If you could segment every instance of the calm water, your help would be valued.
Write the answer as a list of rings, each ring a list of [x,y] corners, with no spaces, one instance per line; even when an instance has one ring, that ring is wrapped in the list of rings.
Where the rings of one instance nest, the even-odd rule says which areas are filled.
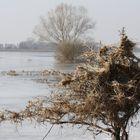
[[[62,70],[71,70],[75,67],[74,66],[73,64],[59,64],[59,63],[55,61],[54,54],[53,52],[43,53],[42,51],[41,53],[35,52],[28,52],[30,53],[22,52],[0,52],[0,71],[7,70],[39,70],[49,69]]]
[[[28,100],[34,97],[42,95],[46,95],[49,91],[48,87],[44,84],[40,84],[35,82],[32,80],[34,77],[29,77],[17,76],[11,77],[13,76],[2,76],[1,74],[0,79],[0,108],[21,109],[25,104]],[[5,71],[15,70],[18,72],[23,71],[21,70],[28,71],[39,71],[47,69],[50,70],[52,69],[55,70],[70,71],[75,68],[73,64],[60,64],[56,62],[54,57],[54,53],[48,53],[28,52],[30,53],[22,52],[24,53],[16,52],[0,52],[0,72]]]
[[[50,90],[46,84],[45,84],[38,83],[32,80],[33,77],[15,76],[14,77],[10,76],[6,76],[0,75],[0,110],[7,109],[16,110],[20,110],[24,108],[28,101],[38,96],[47,96],[50,92],[51,88]],[[5,71],[13,70],[20,71],[24,70],[29,71],[38,71],[47,69],[49,70],[53,69],[56,70],[67,71],[71,71],[76,66],[73,64],[60,64],[55,61],[53,53],[42,53],[32,52],[28,53],[22,52],[24,53],[14,52],[0,52],[0,72]],[[24,122],[21,128],[21,126],[16,127],[14,124],[8,123],[1,124],[0,129],[0,140],[33,140],[31,139],[37,140],[41,140],[46,133],[50,126],[51,125],[45,126],[39,126],[29,122]],[[59,127],[55,127],[50,134],[46,139],[51,140],[78,140],[93,139],[93,135],[89,133],[85,133],[84,129],[80,129],[74,128],[75,129],[65,128],[63,129]],[[134,140],[140,140],[139,133],[140,129],[140,125],[138,125],[137,128],[133,128],[133,133],[131,133],[131,138],[133,137]],[[105,140],[110,139],[106,136],[101,136],[96,139],[99,140]],[[136,54],[140,56],[139,52]]]

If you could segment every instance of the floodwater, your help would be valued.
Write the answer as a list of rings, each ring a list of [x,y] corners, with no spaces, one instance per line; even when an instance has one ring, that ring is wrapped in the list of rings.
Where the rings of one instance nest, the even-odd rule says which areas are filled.
[[[4,109],[19,111],[23,109],[29,100],[31,100],[39,96],[48,96],[51,91],[51,90],[47,85],[42,83],[38,83],[34,81],[34,77],[30,76],[29,77],[21,75],[22,76],[13,76],[3,75],[1,73],[0,77],[0,110],[6,110]],[[72,64],[61,64],[57,63],[54,57],[54,53],[49,52],[49,53],[43,52],[39,53],[39,52],[0,52],[0,73],[7,71],[14,70],[18,72],[23,71],[39,71],[47,69],[49,70],[70,71],[74,69],[76,65]],[[9,122],[4,123],[6,122],[0,124],[0,140],[33,140],[31,139],[38,140],[42,140],[42,139],[47,132],[51,126],[49,124],[45,125],[39,125],[34,122],[26,121],[27,122],[23,122],[22,126],[20,125],[16,126],[16,125]],[[63,128],[59,126],[57,126],[52,129],[51,133],[47,136],[46,140],[77,140],[94,139],[92,133],[87,132],[83,129],[74,128],[70,128],[67,126]],[[130,131],[131,137],[135,140],[140,140],[139,136],[140,126],[140,125],[137,125],[137,127],[133,129],[133,134],[131,129]],[[97,140],[109,140],[109,136],[99,136],[98,135]],[[136,54],[140,56],[140,54]]]
[[[48,85],[38,83],[31,80],[35,77],[29,76],[12,76],[4,75],[0,74],[0,108],[16,109],[22,109],[25,105],[25,104],[28,100],[38,96],[44,96],[49,92],[50,92],[47,86]],[[55,54],[50,52],[48,53],[28,52],[30,53],[22,52],[0,52],[0,73],[3,73],[5,71],[7,71],[14,70],[18,72],[25,71],[32,71],[30,72],[42,71],[46,69],[49,70],[67,71],[71,71],[74,67],[74,64],[60,64],[55,61],[54,55]]]

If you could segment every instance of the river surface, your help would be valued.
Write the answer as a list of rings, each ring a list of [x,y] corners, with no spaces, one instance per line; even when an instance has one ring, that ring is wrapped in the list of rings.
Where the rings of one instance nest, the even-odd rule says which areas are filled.
[[[47,85],[42,83],[38,83],[32,80],[35,77],[20,76],[16,76],[0,75],[0,110],[4,110],[6,109],[19,111],[23,109],[29,100],[31,100],[39,96],[48,96],[51,91],[51,90]],[[18,72],[23,71],[41,71],[46,69],[49,70],[70,71],[74,69],[75,68],[75,64],[60,64],[56,61],[54,57],[54,53],[49,52],[49,53],[44,52],[38,53],[40,52],[28,52],[30,53],[22,52],[0,52],[0,73],[7,71],[14,70]],[[32,122],[23,122],[22,126],[13,124],[8,122],[4,123],[0,123],[0,140],[42,140],[43,137],[47,132],[51,126],[48,123],[47,127],[46,125],[39,125]],[[47,136],[46,140],[77,140],[94,139],[92,133],[87,132],[83,129],[65,127],[63,128],[59,126],[57,126],[52,129],[51,133]],[[140,129],[140,125],[137,125],[137,127],[131,129],[130,132],[130,138],[134,140],[140,140],[140,134],[139,136]],[[110,140],[108,136],[104,135],[106,136],[99,136],[98,135],[97,140]],[[140,53],[136,54],[140,56]]]

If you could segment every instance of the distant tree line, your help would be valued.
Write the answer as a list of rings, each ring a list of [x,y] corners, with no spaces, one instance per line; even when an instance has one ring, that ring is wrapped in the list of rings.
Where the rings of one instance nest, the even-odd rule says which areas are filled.
[[[56,49],[56,44],[54,43],[48,43],[40,41],[36,41],[32,39],[27,39],[29,40],[19,42],[18,44],[14,44],[10,43],[2,44],[1,42],[0,47],[0,51],[55,51]]]

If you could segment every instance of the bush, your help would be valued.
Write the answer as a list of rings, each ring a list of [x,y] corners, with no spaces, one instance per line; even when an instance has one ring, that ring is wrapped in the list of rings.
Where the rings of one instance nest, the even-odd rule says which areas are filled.
[[[59,44],[58,45],[56,53],[56,57],[58,61],[63,62],[75,62],[80,54],[82,54],[83,50],[84,52],[84,48],[83,44],[77,41],[73,42],[69,41],[66,41],[62,42]]]

